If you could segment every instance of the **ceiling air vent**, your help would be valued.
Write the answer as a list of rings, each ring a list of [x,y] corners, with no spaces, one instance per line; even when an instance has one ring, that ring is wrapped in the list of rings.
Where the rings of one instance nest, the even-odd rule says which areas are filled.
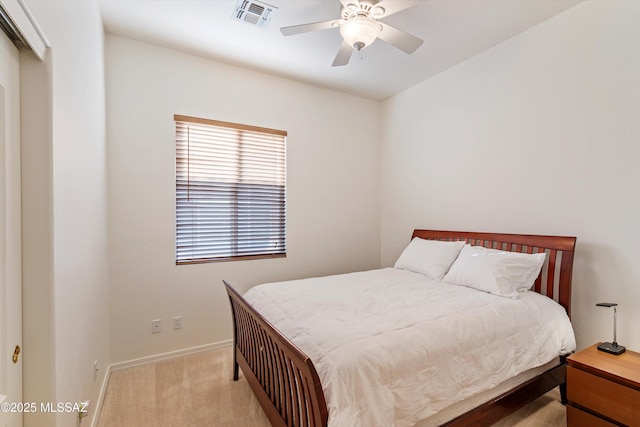
[[[238,0],[234,12],[233,19],[241,21],[263,28],[265,28],[278,8],[261,2],[250,0]]]

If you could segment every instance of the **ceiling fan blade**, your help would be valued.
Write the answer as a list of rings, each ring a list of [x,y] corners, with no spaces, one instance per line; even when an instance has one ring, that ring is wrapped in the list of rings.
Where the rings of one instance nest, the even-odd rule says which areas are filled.
[[[393,14],[416,5],[421,2],[418,0],[383,0],[379,2],[374,6],[382,7],[385,11],[383,17],[385,17]]]
[[[378,21],[376,22],[382,25],[382,31],[378,34],[378,38],[392,45],[408,54],[411,54],[423,44],[423,40],[389,25]]]
[[[343,42],[331,66],[342,66],[348,64],[349,61],[354,49],[347,43],[343,41]]]
[[[329,21],[325,21],[313,23],[283,27],[280,30],[283,35],[287,36],[299,34],[308,32],[317,31],[333,28],[338,28],[339,26],[340,20],[333,20]]]

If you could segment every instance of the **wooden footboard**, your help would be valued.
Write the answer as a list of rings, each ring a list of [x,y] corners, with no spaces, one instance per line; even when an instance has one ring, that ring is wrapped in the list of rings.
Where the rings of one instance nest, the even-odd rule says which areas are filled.
[[[263,409],[273,426],[302,427],[321,427],[327,425],[328,411],[322,387],[316,370],[309,357],[276,329],[259,313],[227,282],[223,281],[229,296],[232,311],[234,328],[234,380],[238,380],[238,368],[240,367]]]

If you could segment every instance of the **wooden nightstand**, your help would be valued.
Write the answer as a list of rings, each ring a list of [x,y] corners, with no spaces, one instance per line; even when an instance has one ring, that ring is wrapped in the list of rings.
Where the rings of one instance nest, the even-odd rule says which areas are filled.
[[[567,357],[567,427],[633,426],[640,426],[640,354],[629,350],[621,355],[617,356],[598,351],[597,344]]]

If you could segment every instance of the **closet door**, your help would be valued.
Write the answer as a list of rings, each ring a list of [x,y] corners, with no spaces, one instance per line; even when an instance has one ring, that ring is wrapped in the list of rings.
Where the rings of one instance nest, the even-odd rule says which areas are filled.
[[[22,427],[22,412],[39,409],[24,406],[22,399],[22,282],[21,265],[21,216],[20,131],[20,104],[19,53],[17,49],[4,33],[0,30],[0,401],[0,427]]]

